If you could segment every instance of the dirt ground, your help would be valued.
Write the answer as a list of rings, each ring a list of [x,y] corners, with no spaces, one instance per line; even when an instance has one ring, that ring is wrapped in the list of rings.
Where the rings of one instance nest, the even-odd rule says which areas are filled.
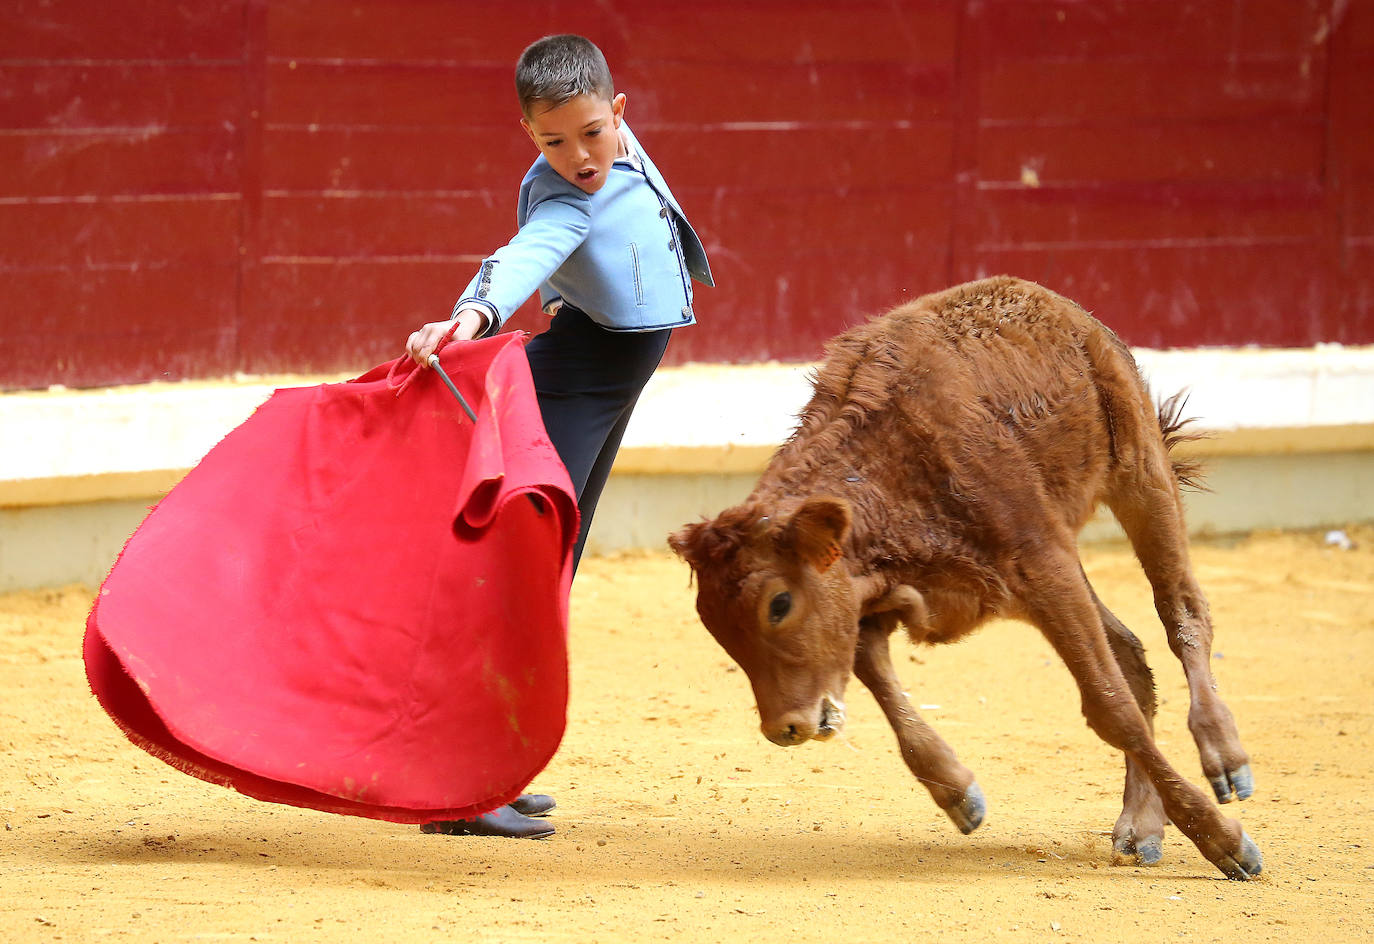
[[[91,591],[75,587],[0,597],[0,936],[6,941],[645,941],[1164,941],[1356,941],[1374,936],[1374,842],[1363,834],[1374,818],[1374,527],[1348,528],[1354,550],[1326,546],[1322,534],[1286,534],[1195,544],[1194,557],[1218,624],[1216,673],[1253,759],[1257,794],[1231,810],[1264,850],[1264,875],[1252,884],[1229,883],[1172,829],[1166,836],[1166,861],[1155,868],[1110,866],[1110,828],[1119,809],[1122,762],[1085,729],[1068,673],[1029,626],[998,622],[957,646],[918,649],[899,641],[894,649],[912,697],[976,773],[989,801],[987,822],[969,838],[960,835],[909,776],[872,698],[853,682],[845,738],[783,750],[762,740],[747,683],[696,621],[685,565],[664,554],[588,560],[573,594],[571,719],[563,748],[532,788],[557,795],[557,836],[545,842],[427,836],[413,828],[263,804],[179,774],[131,747],[102,713],[85,685],[79,645]],[[1148,587],[1126,548],[1087,550],[1086,566],[1102,598],[1146,641],[1163,698],[1158,734],[1179,770],[1206,789],[1185,724],[1187,688],[1154,617]]]

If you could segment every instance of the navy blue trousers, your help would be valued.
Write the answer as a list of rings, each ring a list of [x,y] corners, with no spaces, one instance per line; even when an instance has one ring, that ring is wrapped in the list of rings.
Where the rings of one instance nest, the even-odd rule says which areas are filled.
[[[644,332],[612,332],[596,324],[582,311],[564,303],[546,330],[533,338],[526,347],[539,407],[549,438],[567,468],[574,487],[582,520],[574,555],[574,569],[579,563],[594,513],[640,393],[664,356],[672,329]]]

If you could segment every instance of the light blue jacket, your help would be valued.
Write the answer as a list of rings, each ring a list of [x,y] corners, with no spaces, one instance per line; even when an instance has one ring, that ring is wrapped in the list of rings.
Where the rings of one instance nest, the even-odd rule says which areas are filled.
[[[493,334],[536,289],[545,307],[559,298],[578,308],[603,327],[618,331],[647,331],[694,324],[691,278],[713,286],[705,251],[664,180],[625,123],[620,128],[644,168],[642,174],[628,158],[616,159],[602,188],[590,196],[561,177],[541,154],[522,180],[517,211],[519,231],[509,243],[486,258],[454,309],[475,301],[489,312],[486,335]]]

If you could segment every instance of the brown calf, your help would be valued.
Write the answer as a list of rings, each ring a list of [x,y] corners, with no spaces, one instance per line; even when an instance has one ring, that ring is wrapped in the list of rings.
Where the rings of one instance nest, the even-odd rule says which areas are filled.
[[[952,642],[994,616],[1016,618],[1035,624],[1062,657],[1077,682],[1088,725],[1126,757],[1125,803],[1112,835],[1117,860],[1151,864],[1160,860],[1163,826],[1172,820],[1227,877],[1244,880],[1261,872],[1261,852],[1240,827],[1171,767],[1151,737],[1155,702],[1152,676],[1139,641],[1097,598],[1079,563],[1075,536],[1103,501],[1122,524],[1154,590],[1156,608],[1191,689],[1189,725],[1218,800],[1249,797],[1253,781],[1233,718],[1216,691],[1210,667],[1212,631],[1207,603],[1191,571],[1179,491],[1196,469],[1169,456],[1180,426],[1175,397],[1157,411],[1126,345],[1079,306],[1031,282],[998,276],[920,298],[832,340],[795,434],[776,454],[747,502],[671,535],[669,543],[696,572],[700,619],[749,676],[766,736],[780,746],[828,738],[844,724],[843,696],[851,669],[873,694],[893,727],[908,767],[963,832],[981,824],[985,802],[973,775],[910,706],[889,658],[888,638],[899,622],[917,642]]]

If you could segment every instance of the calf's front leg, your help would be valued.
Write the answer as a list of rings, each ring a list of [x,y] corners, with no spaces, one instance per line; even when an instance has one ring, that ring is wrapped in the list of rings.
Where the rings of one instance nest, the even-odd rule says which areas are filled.
[[[861,621],[854,668],[856,677],[871,691],[895,733],[905,763],[918,780],[926,786],[936,803],[965,835],[982,824],[986,807],[985,800],[972,772],[958,761],[952,749],[919,716],[911,705],[891,662],[889,637],[896,625],[896,617],[888,612],[865,617]]]

